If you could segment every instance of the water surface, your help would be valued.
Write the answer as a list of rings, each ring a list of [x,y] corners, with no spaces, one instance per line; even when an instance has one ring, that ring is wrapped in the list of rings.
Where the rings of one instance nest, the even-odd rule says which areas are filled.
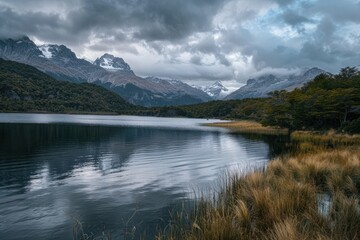
[[[62,115],[52,114],[0,114],[0,239],[72,239],[72,230],[75,218],[82,223],[86,232],[98,235],[103,231],[111,233],[113,239],[122,239],[126,227],[136,226],[137,235],[148,232],[151,239],[157,225],[166,224],[170,207],[192,197],[191,190],[211,185],[228,168],[245,168],[253,165],[266,164],[273,149],[266,139],[254,138],[231,134],[224,129],[200,126],[216,120],[201,119],[165,118],[125,116]]]

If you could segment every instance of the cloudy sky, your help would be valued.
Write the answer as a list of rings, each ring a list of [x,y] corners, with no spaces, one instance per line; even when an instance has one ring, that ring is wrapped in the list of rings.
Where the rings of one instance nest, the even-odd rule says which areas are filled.
[[[26,34],[37,43],[51,43],[64,44],[73,50],[77,56],[93,60],[107,52],[124,58],[138,75],[145,76],[149,75],[186,80],[191,83],[206,84],[221,79],[227,86],[238,86],[250,77],[269,72],[280,73],[297,72],[300,68],[316,66],[335,73],[343,66],[358,66],[360,62],[360,0],[200,0],[34,0],[0,0],[0,37],[6,37]]]

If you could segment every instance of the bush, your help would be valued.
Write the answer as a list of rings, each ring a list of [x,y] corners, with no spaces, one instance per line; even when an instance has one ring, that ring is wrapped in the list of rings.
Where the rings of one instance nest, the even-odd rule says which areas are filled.
[[[341,128],[342,131],[350,134],[360,134],[360,118],[357,118],[359,119],[353,120],[354,121],[344,123]]]

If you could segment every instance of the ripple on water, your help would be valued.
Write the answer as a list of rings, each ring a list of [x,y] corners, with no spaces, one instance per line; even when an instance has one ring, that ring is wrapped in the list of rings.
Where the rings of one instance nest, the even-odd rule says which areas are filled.
[[[269,146],[261,140],[249,140],[239,135],[231,135],[219,129],[202,127],[197,124],[208,121],[199,119],[166,119],[124,116],[35,115],[24,114],[8,115],[0,114],[0,122],[5,121],[22,122],[22,124],[0,124],[1,139],[0,152],[0,239],[70,239],[73,223],[73,217],[80,220],[89,232],[102,233],[104,226],[114,233],[114,238],[123,231],[122,225],[136,212],[130,224],[136,224],[138,230],[155,229],[155,225],[167,219],[170,207],[194,196],[194,189],[211,186],[226,169],[241,168],[254,164],[265,164],[268,159]]]

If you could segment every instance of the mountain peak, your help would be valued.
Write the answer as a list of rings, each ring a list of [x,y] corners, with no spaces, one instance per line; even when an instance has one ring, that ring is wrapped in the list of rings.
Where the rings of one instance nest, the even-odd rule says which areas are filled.
[[[211,85],[209,86],[195,86],[194,84],[194,87],[199,89],[206,93],[208,95],[213,99],[219,100],[217,99],[222,99],[227,95],[230,93],[228,89],[222,85],[222,82],[218,80]]]
[[[33,43],[33,42],[28,36],[24,35],[18,37],[13,39],[14,41],[19,42],[20,41],[29,43]]]
[[[304,72],[306,73],[302,74],[306,77],[310,77],[311,78],[312,76],[312,79],[315,74],[316,76],[323,73],[327,73],[325,71],[316,67],[312,67],[314,68],[311,68]]]
[[[134,74],[130,67],[123,59],[107,53],[106,53],[101,56],[101,57],[96,59],[93,64],[97,66],[101,67],[109,71],[114,72],[120,71],[122,72],[129,73],[133,75]]]
[[[116,57],[114,55],[107,53],[103,54],[100,58],[101,59],[106,58],[110,59],[114,59]]]
[[[218,80],[219,81],[213,82],[215,83],[211,85],[214,87],[218,87],[225,88],[222,83],[222,82]]]
[[[70,50],[70,49],[63,45],[49,44],[46,44],[38,46],[39,50],[42,52],[42,56],[41,57],[49,58],[53,58],[68,59],[66,60],[73,59],[77,59],[76,54]]]

